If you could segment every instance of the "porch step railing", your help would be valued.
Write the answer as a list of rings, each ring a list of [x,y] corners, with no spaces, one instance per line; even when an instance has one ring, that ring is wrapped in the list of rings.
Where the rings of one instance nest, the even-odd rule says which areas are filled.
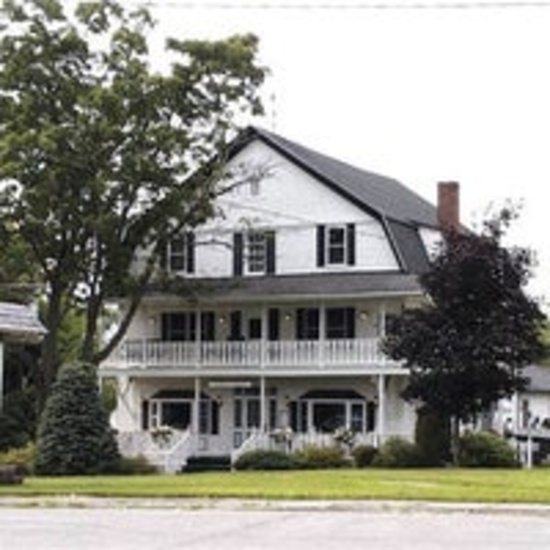
[[[132,457],[142,456],[155,466],[165,473],[175,473],[181,470],[185,464],[188,457],[192,454],[193,448],[193,439],[189,430],[183,431],[172,429],[165,434],[148,431],[122,432],[117,435],[119,450],[123,456]]]

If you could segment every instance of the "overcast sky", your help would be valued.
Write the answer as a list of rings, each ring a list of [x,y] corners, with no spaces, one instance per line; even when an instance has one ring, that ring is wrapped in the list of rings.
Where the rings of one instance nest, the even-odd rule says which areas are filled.
[[[460,181],[463,222],[474,225],[485,217],[491,205],[497,207],[509,199],[523,202],[523,212],[511,236],[512,242],[536,250],[540,264],[530,289],[533,294],[550,298],[550,136],[550,4],[530,3],[530,7],[522,7],[512,0],[492,3],[492,7],[470,7],[489,0],[400,0],[340,0],[235,0],[194,2],[161,0],[152,3],[152,11],[159,21],[158,33],[185,38],[220,38],[233,33],[252,32],[260,37],[260,60],[272,71],[265,88],[267,117],[253,122],[318,150],[361,167],[399,179],[427,199],[435,202],[437,181]],[[426,6],[446,3],[461,7],[432,9]],[[502,7],[505,2],[514,3],[516,7]]]

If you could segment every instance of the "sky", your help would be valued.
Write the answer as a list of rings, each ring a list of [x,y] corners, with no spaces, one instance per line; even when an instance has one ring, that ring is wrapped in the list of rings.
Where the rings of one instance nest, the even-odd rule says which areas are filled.
[[[521,214],[509,234],[507,243],[532,248],[539,261],[528,292],[550,303],[550,156],[550,1],[535,2],[476,0],[307,0],[205,0],[193,2],[182,0],[160,0],[151,2],[150,9],[158,21],[157,37],[217,39],[236,33],[252,32],[260,38],[259,61],[271,70],[264,89],[266,117],[249,121],[317,150],[371,171],[394,177],[433,203],[436,199],[437,181],[456,181],[460,183],[462,221],[473,227],[509,200],[522,205]]]

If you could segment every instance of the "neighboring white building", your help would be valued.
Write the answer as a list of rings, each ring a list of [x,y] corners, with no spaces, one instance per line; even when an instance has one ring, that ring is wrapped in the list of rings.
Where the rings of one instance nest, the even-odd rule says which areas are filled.
[[[293,449],[308,442],[327,442],[338,427],[353,430],[358,440],[375,444],[394,434],[412,438],[416,416],[414,409],[400,397],[408,372],[379,351],[387,317],[424,298],[416,277],[428,268],[429,257],[439,237],[438,209],[395,180],[359,169],[262,130],[250,127],[233,145],[228,163],[234,173],[252,167],[268,174],[238,187],[218,199],[219,216],[192,234],[183,235],[168,245],[166,267],[193,285],[185,295],[172,295],[150,288],[121,346],[101,367],[101,376],[117,377],[119,403],[111,421],[119,432],[123,453],[144,453],[170,471],[180,469],[190,455],[228,455],[276,443],[278,430],[291,428]],[[440,204],[454,217],[458,208],[457,184],[440,184]]]

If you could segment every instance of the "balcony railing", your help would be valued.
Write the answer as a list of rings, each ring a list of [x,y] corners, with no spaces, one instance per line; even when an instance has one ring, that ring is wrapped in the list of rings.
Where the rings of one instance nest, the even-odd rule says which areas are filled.
[[[387,358],[380,350],[380,341],[377,337],[365,339],[355,339],[287,341],[259,341],[172,342],[143,340],[127,341],[118,348],[103,365],[107,368],[156,367],[186,369],[208,369],[220,367],[226,369],[280,369],[301,367],[320,369],[324,368],[369,367],[383,367],[397,364]]]

